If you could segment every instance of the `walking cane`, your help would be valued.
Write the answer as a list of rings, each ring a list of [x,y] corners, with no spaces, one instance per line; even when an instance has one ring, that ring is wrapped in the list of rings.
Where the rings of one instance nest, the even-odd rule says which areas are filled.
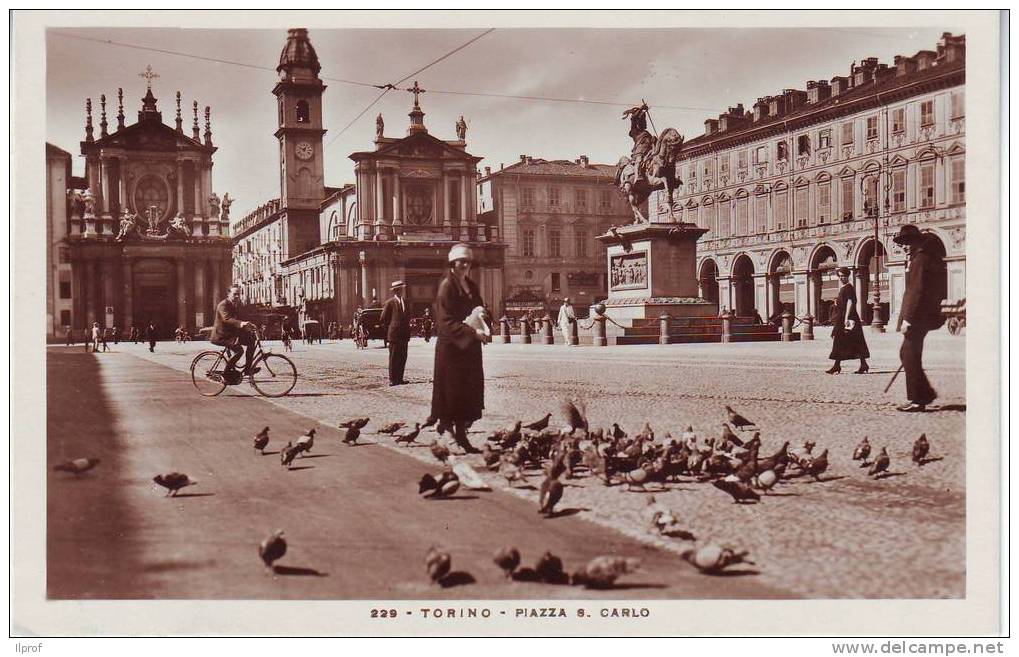
[[[887,385],[883,392],[883,393],[887,393],[896,379],[898,375],[902,372],[904,366],[900,364],[899,368],[897,370]]]

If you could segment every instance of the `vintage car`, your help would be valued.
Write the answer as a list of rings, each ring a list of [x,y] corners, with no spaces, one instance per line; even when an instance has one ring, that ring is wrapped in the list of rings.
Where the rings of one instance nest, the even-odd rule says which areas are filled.
[[[382,308],[369,308],[360,310],[355,313],[354,321],[355,327],[361,327],[366,340],[377,339],[386,342],[387,332],[386,327],[380,323]]]

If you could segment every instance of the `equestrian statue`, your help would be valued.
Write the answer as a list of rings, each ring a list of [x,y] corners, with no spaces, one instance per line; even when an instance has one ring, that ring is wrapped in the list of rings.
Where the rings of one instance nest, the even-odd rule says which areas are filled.
[[[657,139],[647,129],[649,109],[645,102],[624,112],[622,118],[631,120],[629,135],[634,141],[631,157],[620,157],[615,176],[615,182],[629,203],[634,216],[634,224],[650,223],[638,207],[647,200],[653,191],[665,189],[668,195],[671,214],[674,190],[683,183],[676,176],[675,167],[685,138],[672,128],[665,129]]]

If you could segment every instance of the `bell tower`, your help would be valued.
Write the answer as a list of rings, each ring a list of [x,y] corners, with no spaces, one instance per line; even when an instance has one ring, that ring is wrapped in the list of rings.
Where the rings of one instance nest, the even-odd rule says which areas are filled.
[[[279,142],[280,172],[280,203],[285,212],[285,241],[284,250],[288,258],[295,256],[319,245],[321,241],[319,230],[319,208],[325,197],[323,153],[322,95],[326,87],[318,77],[321,66],[305,28],[294,28],[290,29],[277,66],[278,81],[273,90],[278,106],[278,128],[275,134]]]

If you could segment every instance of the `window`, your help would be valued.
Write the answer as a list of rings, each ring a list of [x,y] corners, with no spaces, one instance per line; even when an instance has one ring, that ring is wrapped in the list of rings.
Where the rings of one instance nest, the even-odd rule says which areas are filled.
[[[60,310],[60,322],[62,326],[71,327],[71,310]]]
[[[854,126],[852,122],[846,122],[841,125],[841,141],[842,145],[848,145],[854,143]]]
[[[299,123],[306,123],[310,121],[310,111],[308,102],[304,100],[297,101],[296,110],[296,121]]]
[[[59,281],[59,299],[71,299],[71,283],[68,281]]]
[[[831,129],[825,129],[820,131],[819,130],[818,141],[818,146],[820,149],[831,148]]]
[[[70,259],[69,250],[65,247],[60,247],[58,250],[59,264],[70,264]]]
[[[584,230],[579,230],[574,233],[575,239],[575,255],[582,258],[587,257],[588,233]]]
[[[950,187],[951,203],[961,203],[965,202],[965,163],[964,156],[961,155],[953,157],[950,161],[950,174],[951,178]]]
[[[726,154],[720,158],[720,173],[727,174],[729,170],[730,158],[729,154]]]
[[[922,101],[920,105],[920,123],[922,127],[932,126],[934,123],[934,104],[933,100]]]
[[[603,209],[607,209],[611,208],[612,200],[611,191],[605,190],[600,193],[599,205]]]
[[[930,208],[935,206],[935,192],[934,177],[935,165],[933,161],[929,161],[920,163],[920,186],[919,195],[921,208]]]
[[[905,124],[905,108],[897,108],[892,111],[892,133],[899,134],[905,132],[906,127]]]
[[[768,196],[763,194],[755,196],[754,216],[755,232],[759,234],[767,232],[767,216]]]
[[[854,198],[854,177],[845,177],[841,179],[841,198],[842,220],[845,221],[852,219],[855,213]]]
[[[704,178],[709,180],[713,180],[714,176],[715,163],[713,159],[709,159],[704,162],[704,166],[703,170],[704,174]]]
[[[748,234],[749,198],[745,196],[737,199],[736,210],[736,218],[737,226],[736,235],[743,236]]]
[[[740,150],[737,157],[738,163],[738,168],[747,168],[747,150]]]
[[[831,185],[830,181],[823,181],[818,184],[817,191],[817,221],[821,224],[828,223],[831,218]]]
[[[870,217],[876,217],[879,210],[878,176],[874,174],[865,178],[863,182],[863,207],[865,216]]]
[[[953,92],[950,97],[951,113],[951,118],[955,119],[965,116],[964,98],[963,94],[960,90],[959,92]]]
[[[809,135],[800,135],[797,139],[797,155],[810,155],[810,139]]]
[[[521,205],[524,207],[530,207],[534,205],[534,192],[533,188],[528,188],[526,187],[521,189]]]
[[[561,231],[557,228],[550,228],[548,232],[549,248],[549,257],[561,257]]]
[[[522,230],[521,241],[521,252],[523,256],[535,256],[535,230],[528,228]]]
[[[777,193],[775,198],[774,219],[774,225],[776,230],[784,230],[788,219],[788,192],[784,190]]]
[[[808,210],[807,206],[808,198],[808,189],[807,185],[801,185],[795,189],[794,204],[794,215],[796,227],[805,227],[807,224]]]
[[[559,193],[559,189],[556,187],[548,187],[548,201],[550,206],[558,206],[560,198]]]
[[[904,212],[906,207],[906,172],[904,168],[896,169],[892,174],[892,212]]]
[[[710,230],[717,220],[716,216],[716,208],[714,203],[710,202],[706,202],[702,207],[698,217],[695,222],[698,227],[702,228],[706,228]]]
[[[866,119],[867,140],[874,140],[878,138],[878,116],[871,116]]]
[[[777,144],[777,161],[788,161],[788,146],[786,142],[782,141]]]
[[[758,146],[755,152],[755,164],[762,164],[768,162],[768,146]]]
[[[587,194],[586,190],[582,189],[575,189],[575,205],[577,209],[582,210],[587,210]]]
[[[561,288],[560,273],[556,272],[551,272],[551,292],[560,292]]]
[[[717,227],[716,234],[719,237],[728,237],[730,234],[731,210],[731,201],[727,199],[722,201],[718,205],[716,223]]]
[[[527,270],[524,272],[524,276],[525,280],[532,280],[534,275],[532,270]]]

